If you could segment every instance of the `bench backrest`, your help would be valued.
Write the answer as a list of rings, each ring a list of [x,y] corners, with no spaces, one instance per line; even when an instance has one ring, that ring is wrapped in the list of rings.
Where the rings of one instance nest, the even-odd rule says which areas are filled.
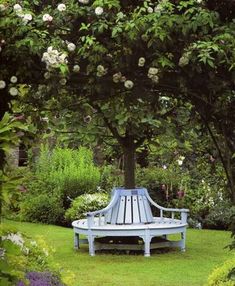
[[[153,222],[153,217],[149,202],[146,196],[146,189],[142,189],[137,189],[130,190],[122,189],[114,189],[113,192],[112,197],[116,196],[117,198],[116,202],[112,208],[106,215],[106,223],[115,224],[132,224],[149,223]]]

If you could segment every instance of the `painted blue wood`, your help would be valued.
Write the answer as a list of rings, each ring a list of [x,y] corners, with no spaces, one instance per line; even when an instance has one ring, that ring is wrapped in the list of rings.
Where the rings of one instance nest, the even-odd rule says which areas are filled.
[[[101,210],[87,213],[87,220],[83,220],[75,221],[72,223],[75,235],[74,242],[75,247],[79,247],[79,234],[84,234],[88,236],[89,246],[89,253],[94,257],[96,248],[94,240],[96,236],[138,236],[142,238],[145,244],[145,256],[150,256],[151,240],[154,236],[162,236],[166,237],[168,234],[181,233],[181,240],[176,242],[169,241],[162,245],[176,246],[181,248],[183,252],[185,249],[185,245],[188,209],[176,209],[163,207],[154,202],[149,195],[147,189],[143,188],[139,188],[127,190],[123,188],[115,188],[112,192],[112,197],[108,206]],[[160,210],[160,217],[153,217],[150,204]],[[178,212],[182,215],[180,220],[174,218],[174,212]],[[165,212],[171,212],[171,218],[164,217]]]

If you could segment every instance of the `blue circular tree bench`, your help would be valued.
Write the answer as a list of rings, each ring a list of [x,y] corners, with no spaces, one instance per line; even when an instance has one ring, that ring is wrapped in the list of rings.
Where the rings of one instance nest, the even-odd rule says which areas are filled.
[[[123,188],[115,188],[112,192],[112,198],[108,206],[104,209],[88,213],[86,219],[77,220],[72,223],[74,231],[74,244],[75,248],[78,248],[80,243],[86,242],[88,240],[79,240],[79,233],[88,236],[89,252],[91,256],[95,256],[95,250],[108,249],[124,249],[135,250],[143,249],[145,256],[150,256],[150,250],[155,248],[164,247],[178,247],[183,251],[185,251],[185,246],[188,209],[181,209],[167,208],[160,206],[152,200],[148,193],[147,189],[143,188],[138,188],[130,190],[127,190]],[[139,237],[143,240],[144,245],[139,244],[135,245],[131,244],[116,244],[104,243],[94,240],[98,237]],[[181,239],[177,241],[171,241],[167,239],[167,235],[177,233],[181,233]],[[153,216],[150,204],[159,210],[159,216],[155,217]],[[151,243],[151,240],[155,237],[163,238],[159,242]],[[180,219],[175,219],[175,213],[180,213]],[[168,217],[164,214],[169,214]]]

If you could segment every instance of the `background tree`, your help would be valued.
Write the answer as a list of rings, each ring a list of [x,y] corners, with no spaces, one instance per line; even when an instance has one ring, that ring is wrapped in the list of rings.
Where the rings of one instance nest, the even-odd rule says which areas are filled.
[[[234,67],[234,43],[233,30],[234,24],[229,17],[220,17],[217,6],[212,9],[206,1],[119,1],[115,0],[77,1],[68,0],[62,4],[56,1],[47,1],[40,4],[36,1],[27,2],[23,1],[21,6],[10,0],[2,6],[1,11],[4,17],[1,23],[2,37],[5,42],[1,54],[1,62],[3,66],[1,73],[2,78],[6,83],[15,74],[18,79],[18,91],[10,89],[12,97],[24,89],[23,99],[31,105],[35,118],[39,119],[41,110],[64,110],[59,116],[70,116],[71,125],[85,119],[89,120],[96,116],[99,124],[106,126],[122,147],[125,157],[125,184],[127,188],[134,188],[134,156],[136,148],[145,141],[164,131],[170,123],[175,110],[185,101],[191,101],[202,116],[208,116],[208,110],[204,100],[210,95],[210,110],[219,110],[219,102],[225,102],[226,108],[232,108],[233,92],[232,78]],[[169,103],[161,103],[164,97],[170,97]],[[230,184],[231,194],[235,193],[232,184]],[[222,132],[217,128],[217,132],[222,139]],[[230,155],[230,164],[234,164]],[[225,142],[229,136],[223,137]],[[11,88],[10,84],[4,90]]]

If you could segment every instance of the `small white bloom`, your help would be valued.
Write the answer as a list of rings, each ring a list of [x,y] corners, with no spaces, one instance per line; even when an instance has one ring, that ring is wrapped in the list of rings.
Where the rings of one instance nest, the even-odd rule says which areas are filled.
[[[52,16],[48,14],[44,14],[42,18],[44,22],[50,22],[54,19],[53,18]]]
[[[153,13],[153,11],[154,11],[152,7],[148,7],[147,10],[148,13]]]
[[[197,0],[197,3],[200,4],[204,1],[201,0]]]
[[[158,83],[159,81],[159,77],[157,75],[153,75],[151,78],[151,79],[154,83]]]
[[[0,4],[0,11],[2,12],[6,10],[6,6],[4,4]]]
[[[180,166],[184,163],[183,162],[182,160],[177,160],[179,166]]]
[[[18,92],[17,88],[13,87],[12,86],[9,90],[9,92],[12,96],[16,96],[18,93]]]
[[[134,85],[134,83],[130,80],[126,80],[124,83],[125,88],[130,89],[132,89]]]
[[[0,80],[0,89],[4,89],[6,86],[6,82],[4,80]]]
[[[66,9],[66,5],[62,3],[60,4],[58,4],[57,9],[61,12],[65,11]]]
[[[159,74],[158,73],[158,69],[154,67],[150,67],[148,71],[148,77],[152,78],[151,77],[151,76]]]
[[[67,47],[70,52],[72,52],[76,49],[76,45],[73,43],[69,43],[67,46]]]
[[[68,81],[64,78],[60,80],[60,84],[62,85],[66,85],[67,82]]]
[[[74,72],[78,73],[80,70],[80,66],[78,65],[74,65],[73,70]]]
[[[95,12],[96,15],[101,16],[99,15],[103,14],[103,8],[101,7],[96,7]]]
[[[163,9],[161,5],[159,3],[154,9],[155,14],[156,13],[160,13],[162,10]]]
[[[14,234],[16,233],[11,233],[6,236],[4,236],[3,235],[2,240],[9,240],[16,245],[20,246],[22,249],[24,245],[24,240],[20,233]]]
[[[29,23],[27,22],[32,20],[32,15],[30,14],[25,14],[23,17],[23,21],[26,23]]]
[[[17,79],[18,80],[16,76],[12,76],[10,79],[11,83],[17,83]]]
[[[121,80],[122,75],[119,71],[119,73],[115,73],[113,76],[113,82],[116,83],[120,82]]]
[[[138,66],[143,67],[145,64],[145,58],[144,57],[140,57],[138,61]]]
[[[89,0],[79,0],[80,3],[84,4],[88,4],[89,2]]]
[[[16,11],[14,12],[18,12],[22,11],[22,7],[18,4],[15,4],[13,7],[13,9]]]

